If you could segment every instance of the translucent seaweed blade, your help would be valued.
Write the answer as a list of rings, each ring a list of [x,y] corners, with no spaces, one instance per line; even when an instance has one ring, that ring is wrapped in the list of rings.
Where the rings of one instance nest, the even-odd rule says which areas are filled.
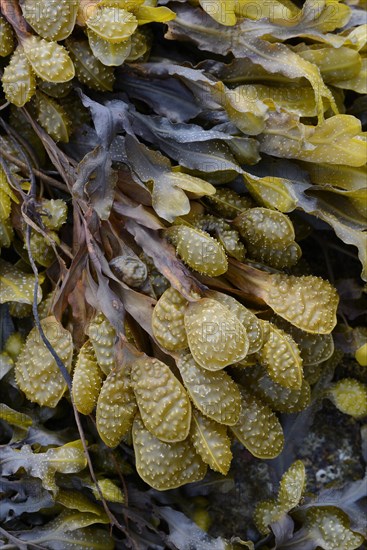
[[[100,37],[100,36],[90,29],[88,31],[88,39],[90,47],[94,55],[103,65],[110,66],[119,66],[127,59],[131,52],[132,47],[130,38],[123,42],[119,43],[113,43]]]
[[[24,468],[32,477],[41,478],[43,487],[51,492],[55,497],[59,489],[56,483],[55,474],[59,472],[64,474],[75,473],[79,472],[85,468],[87,463],[81,440],[75,440],[58,447],[50,448],[44,452],[34,453],[30,445],[24,445],[19,449],[14,449],[10,447],[4,447],[0,452],[3,474],[7,476],[11,475]]]
[[[202,7],[216,22],[222,25],[230,26],[234,26],[237,20],[235,12],[235,0],[225,0],[227,1],[219,0],[199,0]]]
[[[355,550],[360,547],[364,538],[361,534],[353,532],[349,527],[349,518],[340,509],[331,507],[329,510],[316,507],[308,511],[304,530],[309,533],[311,538],[315,545],[332,550],[339,550],[341,547],[344,550]]]
[[[175,12],[164,6],[155,7],[146,5],[140,5],[135,12],[136,17],[138,20],[139,25],[143,25],[154,22],[159,23],[165,23],[175,18],[176,17]]]
[[[281,212],[285,213],[293,211],[297,205],[297,199],[292,195],[291,182],[287,180],[288,186],[284,185],[283,178],[270,176],[260,177],[255,176],[249,173],[244,173],[244,178],[246,183],[246,187],[249,189],[250,193],[258,203],[267,208],[277,209]]]
[[[196,43],[200,49],[224,55],[231,52],[236,56],[242,58],[248,58],[253,63],[262,66],[268,73],[280,73],[289,79],[304,78],[308,80],[314,91],[319,121],[323,121],[323,97],[329,102],[335,112],[338,112],[333,95],[324,83],[319,70],[315,65],[303,59],[293,51],[288,45],[264,40],[260,37],[271,33],[272,29],[276,34],[277,27],[270,25],[264,19],[264,26],[255,21],[250,23],[246,20],[237,27],[226,27],[215,22],[209,16],[204,17],[202,11],[179,5],[176,10],[177,16],[176,21],[168,22],[169,30],[166,37],[174,39],[187,39]]]

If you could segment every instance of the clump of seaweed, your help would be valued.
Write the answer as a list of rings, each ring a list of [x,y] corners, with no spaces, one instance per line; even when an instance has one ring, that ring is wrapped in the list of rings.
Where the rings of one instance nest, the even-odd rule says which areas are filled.
[[[203,0],[188,2],[109,0],[0,0],[0,73],[2,85],[0,115],[0,395],[1,541],[5,547],[183,549],[191,548],[332,550],[360,548],[367,536],[362,520],[363,480],[308,494],[305,467],[296,448],[322,405],[347,416],[356,427],[367,417],[365,330],[362,317],[367,311],[362,280],[366,281],[366,204],[365,74],[366,70],[365,3],[333,0],[294,2]],[[210,490],[232,480],[234,450],[239,448],[254,471],[268,464],[279,487],[277,495],[251,505],[256,529],[239,527],[248,540],[210,535]],[[266,486],[259,480],[259,494]]]
[[[361,502],[364,496],[363,489],[364,480],[360,480],[353,483],[353,491],[346,487],[337,489],[325,489],[315,498],[303,497],[306,483],[305,468],[302,461],[298,460],[291,465],[282,476],[279,486],[277,497],[259,502],[255,509],[254,520],[259,531],[264,535],[270,533],[270,527],[276,536],[276,548],[297,548],[301,549],[312,548],[336,549],[341,548],[352,550],[360,548],[364,540],[364,529],[361,515],[363,506]],[[296,523],[301,526],[299,530],[294,529]]]

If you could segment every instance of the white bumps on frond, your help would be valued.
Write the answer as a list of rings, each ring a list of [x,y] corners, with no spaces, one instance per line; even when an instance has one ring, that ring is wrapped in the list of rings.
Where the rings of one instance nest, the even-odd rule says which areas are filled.
[[[206,417],[199,412],[194,410],[192,417],[192,422],[190,434],[191,441],[195,449],[202,459],[206,463],[214,470],[226,475],[228,472],[232,458],[232,454],[230,448],[230,439],[227,434],[227,427]]]
[[[9,309],[9,313],[10,313],[12,317],[20,319],[32,315],[32,307],[30,304],[22,303],[14,301],[10,301],[12,302],[8,302]]]
[[[150,45],[151,39],[149,41],[150,35],[147,31],[137,29],[131,37],[131,49],[127,59],[128,62],[132,62],[138,60],[148,52]]]
[[[183,441],[171,443],[161,441],[146,429],[139,415],[137,415],[134,420],[132,432],[136,463],[137,470],[141,478],[152,487],[158,490],[166,490],[176,488],[189,483],[200,480],[205,476],[207,469],[206,465],[195,451],[189,439]]]
[[[0,14],[0,57],[5,57],[9,55],[13,52],[15,44],[13,31],[11,26]]]
[[[116,370],[110,372],[103,384],[101,391],[98,398],[96,412],[96,421],[98,433],[105,444],[110,447],[114,447],[119,444],[122,438],[130,429],[137,410],[137,406],[134,394],[130,384],[129,376],[122,370]]]
[[[246,251],[244,246],[240,239],[239,233],[231,227],[231,225],[221,218],[212,215],[204,214],[193,217],[193,224],[198,229],[206,232],[214,236],[214,238],[220,242],[228,255],[233,257],[240,261],[243,261],[245,256]]]
[[[286,388],[293,389],[300,389],[302,384],[303,377],[302,360],[298,346],[291,336],[271,323],[263,321],[267,335],[263,345],[257,356],[261,364],[266,367],[269,375],[275,382]]]
[[[266,302],[277,314],[295,326],[307,332],[322,334],[330,334],[336,324],[336,312],[339,300],[336,289],[327,281],[315,276],[305,276],[299,277],[280,274],[275,274],[271,276],[271,282],[267,292]]]
[[[41,234],[37,232],[33,232],[30,239],[30,251],[36,263],[45,267],[49,267],[55,259],[55,254],[53,249],[48,240]],[[59,238],[56,232],[52,231],[48,231],[48,236],[55,244],[59,244]],[[23,248],[27,249],[26,242]]]
[[[79,81],[92,89],[99,91],[112,91],[114,82],[114,72],[112,67],[108,67],[102,64],[100,60],[95,57],[89,45],[87,40],[76,40],[72,38],[68,38],[66,41],[66,46],[74,63],[75,67],[76,75]]]
[[[1,221],[0,222],[0,249],[3,247],[9,247],[12,241],[14,234],[12,226],[10,222],[10,221],[9,217],[8,219]]]
[[[55,230],[59,230],[66,221],[67,215],[67,205],[65,201],[61,199],[42,199],[41,203],[40,214],[44,225],[49,229]]]
[[[296,460],[283,475],[280,482],[280,486],[277,499],[273,498],[262,501],[257,505],[254,514],[254,521],[259,531],[265,535],[270,533],[269,526],[273,523],[280,520],[285,514],[297,506],[301,498],[305,486],[306,476],[305,467],[302,461]]]
[[[338,409],[342,412],[358,419],[367,416],[367,385],[356,379],[350,378],[344,378],[332,385],[329,390],[328,395]]]
[[[191,405],[185,389],[167,365],[157,359],[145,356],[133,361],[131,368],[131,380],[142,419],[147,429],[162,441],[172,442],[185,440],[189,432],[191,419]]]
[[[35,280],[34,275],[22,271],[16,266],[0,258],[0,303],[13,302],[30,305],[33,303],[33,299]],[[41,301],[42,295],[41,287],[39,285],[38,290],[38,303]]]
[[[277,317],[274,321],[275,324],[290,334],[297,344],[300,350],[301,357],[303,362],[303,366],[309,366],[318,364],[327,360],[331,357],[334,351],[334,344],[332,334],[325,334],[309,333],[297,328],[283,319]]]
[[[22,7],[23,16],[32,28],[43,38],[49,40],[61,41],[68,37],[71,33],[75,24],[79,2],[78,0],[23,0]]]
[[[235,190],[224,188],[217,188],[214,196],[206,197],[206,201],[217,214],[222,216],[227,219],[233,219],[252,206],[252,199],[247,196],[240,196]]]
[[[10,60],[9,64],[5,67],[2,79],[2,84],[6,99],[18,107],[22,107],[31,99],[35,92],[36,88],[36,79],[32,67],[27,58],[22,47],[18,46]]]
[[[257,458],[268,459],[272,459],[279,455],[282,450],[284,443],[284,437],[282,427],[277,417],[273,411],[258,398],[241,388],[242,404],[240,418],[236,424],[230,428],[239,441]]]
[[[92,10],[90,16],[86,18],[86,23],[89,29],[90,29],[103,39],[114,43],[118,43],[128,39],[134,32],[138,26],[138,22],[135,16],[130,12],[124,9],[100,5],[94,10]]]
[[[189,267],[201,273],[211,276],[219,276],[226,272],[228,268],[227,258],[223,247],[219,242],[214,239],[207,233],[184,225],[171,227],[168,232],[168,236],[175,246],[178,254]]]
[[[129,38],[123,42],[117,43],[113,43],[100,37],[100,36],[90,29],[89,29],[87,34],[90,47],[95,57],[102,63],[107,66],[119,66],[127,59],[131,52],[132,44],[131,38]]]
[[[235,226],[239,231],[246,244],[249,255],[253,258],[279,269],[295,265],[301,256],[301,250],[298,244],[294,241],[295,237],[294,229],[291,221],[286,215],[280,212],[260,207],[249,209],[240,215],[235,221]]]
[[[258,319],[255,314],[231,296],[224,293],[213,291],[209,291],[208,296],[221,303],[229,309],[242,323],[246,330],[249,342],[248,355],[257,352],[263,344],[264,337],[262,324]]]
[[[187,301],[178,291],[171,287],[164,292],[158,301],[154,309],[152,319],[152,327],[154,336],[160,345],[164,348],[170,351],[185,349],[188,345],[184,321],[184,317],[185,309],[188,303]]]
[[[210,298],[204,298],[200,300],[189,304],[185,312],[185,324],[190,350],[196,362],[203,367],[211,371],[219,370],[227,366],[243,359],[247,355],[249,347],[249,342],[245,328],[236,316],[226,307],[217,301]]]
[[[38,91],[36,91],[35,104],[37,115],[37,119],[39,123],[56,142],[69,142],[70,121],[64,109],[57,101]]]
[[[258,530],[262,535],[266,535],[270,533],[269,525],[278,521],[281,519],[284,513],[279,507],[277,500],[274,497],[269,499],[263,500],[256,506],[254,513],[253,519],[256,526]]]
[[[335,507],[319,507],[315,506],[308,510],[305,524],[305,528],[309,530],[312,534],[312,539],[317,541],[319,547],[331,550],[356,550],[363,544],[364,536],[359,533],[353,532],[350,528],[350,519],[343,511]]]
[[[103,378],[103,374],[97,363],[93,347],[89,339],[82,347],[79,353],[73,375],[72,392],[74,402],[77,409],[80,413],[87,415],[92,412],[96,404],[101,387]]]
[[[248,255],[260,262],[268,265],[276,269],[282,270],[283,269],[292,267],[296,265],[302,254],[302,251],[297,242],[292,242],[287,245],[279,249],[269,246],[270,247],[248,244]]]
[[[301,499],[305,487],[306,475],[305,466],[301,460],[298,460],[293,463],[283,475],[280,484],[278,495],[278,501],[280,506],[286,511],[288,511],[296,507]]]
[[[5,221],[9,218],[11,210],[11,199],[9,195],[4,190],[0,188],[0,222],[4,222]]]
[[[43,342],[37,328],[33,328],[29,334],[25,344],[19,356],[15,366],[15,372],[17,384],[29,400],[37,403],[42,406],[55,407],[63,395],[67,387],[66,383],[54,358]],[[72,358],[73,348],[72,338],[70,332],[63,328],[55,317],[51,316],[41,320],[41,325],[46,337],[65,366],[68,371],[70,371]]]
[[[75,71],[73,63],[68,54],[67,50],[62,46],[55,42],[49,42],[37,36],[29,35],[21,41],[25,54],[35,73],[43,80],[56,83],[66,82],[72,79],[75,75]]]
[[[256,245],[261,244],[261,245],[278,247],[283,244],[284,245],[288,244],[294,240],[295,235],[293,226],[289,218],[283,213],[265,208],[257,207],[244,211],[236,221],[236,225],[246,242]]]
[[[271,407],[273,410],[284,413],[294,413],[302,411],[309,405],[311,397],[311,392],[309,383],[303,378],[301,388],[297,389],[284,387],[273,380],[261,365],[256,365],[246,370],[245,375],[242,380],[244,385]]]
[[[57,83],[47,82],[43,80],[39,80],[37,87],[38,90],[55,99],[65,98],[69,95],[72,90],[72,82],[70,81],[62,83]]]
[[[212,372],[199,366],[194,360],[191,354],[187,353],[182,355],[179,359],[177,364],[184,384],[191,399],[197,408],[206,416],[219,423],[226,425],[233,425],[238,421],[241,408],[241,396],[237,385],[227,373],[223,370]]]
[[[115,348],[116,334],[115,330],[106,317],[100,312],[91,322],[88,327],[87,332],[94,349],[97,359],[98,365],[106,375],[115,367]]]

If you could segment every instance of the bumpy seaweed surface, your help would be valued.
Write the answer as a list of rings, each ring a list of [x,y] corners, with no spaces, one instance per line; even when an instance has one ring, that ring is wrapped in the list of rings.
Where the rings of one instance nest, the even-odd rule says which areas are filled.
[[[367,343],[366,312],[367,248],[366,123],[367,21],[365,0],[0,0],[0,348],[0,544],[7,548],[90,549],[333,550],[366,548],[365,502],[367,447]]]

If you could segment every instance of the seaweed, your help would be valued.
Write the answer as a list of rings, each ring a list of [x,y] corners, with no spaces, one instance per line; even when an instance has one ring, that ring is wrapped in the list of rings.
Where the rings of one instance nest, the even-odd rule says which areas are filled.
[[[363,515],[365,479],[359,479],[366,459],[364,419],[367,415],[365,301],[367,256],[365,163],[367,154],[365,129],[366,5],[364,0],[247,1],[39,0],[0,0],[0,328],[0,499],[0,542],[7,548],[227,549],[357,549],[367,541]],[[352,445],[348,460],[358,465],[354,473],[320,489],[315,471],[321,464],[333,468],[340,459],[338,420],[345,440],[361,433]],[[327,416],[333,437],[325,441],[324,457],[314,449],[311,465],[302,449]],[[239,504],[232,514],[227,502]]]

